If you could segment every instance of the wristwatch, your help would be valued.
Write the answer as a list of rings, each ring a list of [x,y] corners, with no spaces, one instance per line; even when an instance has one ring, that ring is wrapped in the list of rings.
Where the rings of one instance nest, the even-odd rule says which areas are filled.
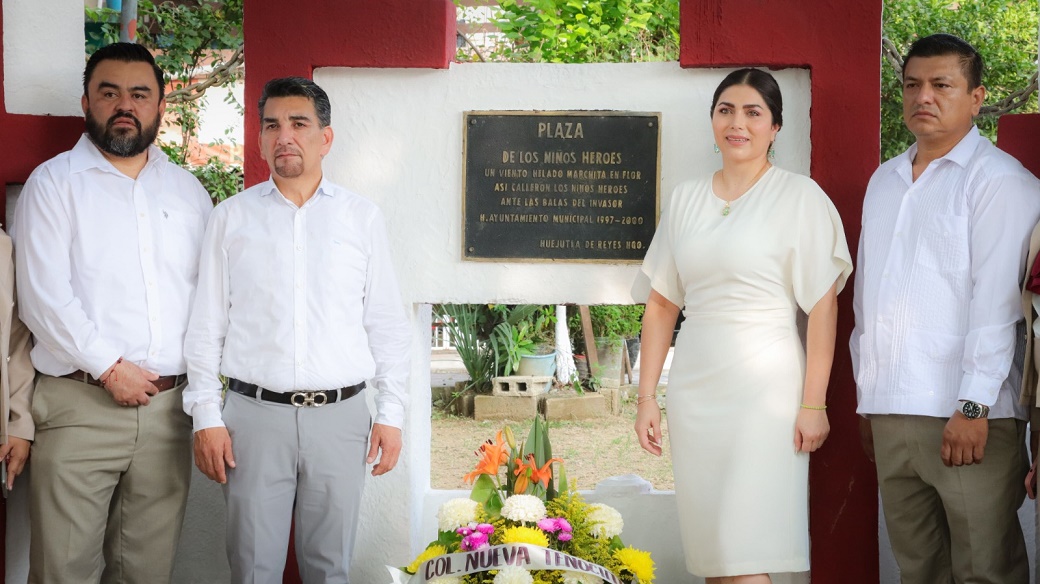
[[[967,400],[961,400],[957,409],[960,412],[967,418],[973,420],[983,418],[987,418],[990,410],[988,406],[980,404],[976,402]]]

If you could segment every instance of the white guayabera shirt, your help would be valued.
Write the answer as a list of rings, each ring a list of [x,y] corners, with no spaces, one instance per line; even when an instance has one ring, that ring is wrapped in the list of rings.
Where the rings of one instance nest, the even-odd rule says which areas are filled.
[[[222,426],[220,374],[278,392],[335,389],[367,381],[377,391],[375,423],[398,427],[403,426],[410,358],[411,335],[390,257],[389,243],[382,213],[373,202],[323,179],[314,195],[300,208],[281,195],[272,179],[257,185],[219,204],[211,216],[203,244],[198,291],[185,344],[189,383],[183,394],[185,412],[193,416],[194,430]]]
[[[1030,235],[1040,216],[1040,183],[1013,158],[995,147],[974,128],[945,156],[932,162],[915,183],[912,179],[912,163],[917,146],[883,164],[870,179],[864,203],[854,302],[856,324],[850,342],[861,414],[908,414],[947,418],[954,413],[958,400],[969,400],[991,406],[990,418],[1026,418],[1025,408],[1017,404],[1022,371],[1022,332],[1015,329],[1022,320],[1020,286]]]

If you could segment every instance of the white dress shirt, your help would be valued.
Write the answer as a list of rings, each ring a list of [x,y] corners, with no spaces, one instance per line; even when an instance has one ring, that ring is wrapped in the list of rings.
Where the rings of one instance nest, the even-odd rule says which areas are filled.
[[[270,179],[224,201],[214,211],[207,228],[200,265],[199,287],[185,344],[189,383],[183,395],[185,411],[192,415],[195,430],[224,425],[221,419],[221,374],[277,392],[342,388],[366,380],[377,390],[375,422],[401,428],[403,423],[412,336],[400,295],[389,252],[389,243],[382,213],[371,201],[323,179],[314,195],[300,208],[284,197]]]
[[[199,250],[212,201],[197,179],[152,145],[147,151],[148,161],[135,180],[123,174],[111,164],[85,134],[72,149],[42,164],[31,174],[18,200],[12,232],[15,243],[18,297],[21,317],[37,340],[30,356],[37,371],[57,377],[81,369],[97,378],[120,357],[160,375],[184,374],[183,342],[196,283]]]
[[[1030,234],[1040,215],[1040,183],[1012,157],[996,148],[974,128],[944,157],[931,162],[915,183],[912,179],[912,165],[917,146],[883,164],[871,178],[864,202],[854,302],[856,324],[850,341],[860,414],[905,414],[949,418],[960,400],[969,400],[991,406],[990,418],[1025,418],[1025,409],[1018,404],[1024,334],[1020,287]]]

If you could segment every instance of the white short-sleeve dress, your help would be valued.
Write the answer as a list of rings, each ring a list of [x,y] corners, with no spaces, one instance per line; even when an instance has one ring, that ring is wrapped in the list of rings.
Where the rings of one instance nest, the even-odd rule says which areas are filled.
[[[741,197],[730,203],[730,213],[723,215],[724,202],[713,194],[711,176],[679,185],[674,192],[646,256],[635,292],[648,285],[684,310],[686,318],[676,342],[667,393],[667,410],[680,526],[688,571],[703,577],[804,571],[810,569],[807,502],[808,455],[794,452],[794,426],[800,406],[805,370],[805,352],[798,326],[799,313],[807,313],[837,280],[839,292],[853,269],[840,217],[830,199],[811,178],[773,167]]]

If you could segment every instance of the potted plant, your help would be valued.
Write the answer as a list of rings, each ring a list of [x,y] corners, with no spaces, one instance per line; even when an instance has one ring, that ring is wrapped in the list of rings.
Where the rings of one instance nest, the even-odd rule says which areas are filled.
[[[590,373],[593,378],[598,378],[603,385],[616,386],[620,381],[622,362],[622,352],[626,339],[637,339],[641,330],[641,323],[645,305],[594,305],[589,307],[593,335],[595,339],[599,364],[598,368]],[[584,339],[582,335],[580,314],[576,311],[567,319],[575,347],[584,346]],[[586,354],[589,349],[585,347]]]
[[[523,348],[518,369],[518,375],[537,376],[551,376],[555,374],[556,366],[555,329],[556,318],[553,306],[540,306],[528,321],[520,323],[519,336],[528,342]]]

